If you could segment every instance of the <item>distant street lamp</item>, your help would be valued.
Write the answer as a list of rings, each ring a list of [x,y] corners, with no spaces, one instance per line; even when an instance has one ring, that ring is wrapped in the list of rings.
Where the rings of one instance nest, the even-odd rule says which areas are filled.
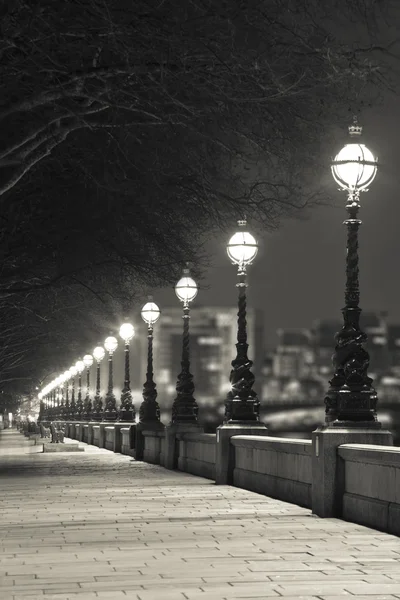
[[[150,295],[149,300],[143,307],[141,311],[141,317],[146,322],[148,329],[148,342],[147,365],[146,381],[143,387],[143,401],[139,409],[139,422],[143,423],[160,422],[160,407],[156,400],[157,396],[156,384],[153,379],[153,329],[154,325],[158,320],[160,316],[160,309],[152,300]]]
[[[247,356],[248,351],[246,321],[246,290],[247,286],[246,275],[246,267],[252,263],[258,252],[258,246],[254,236],[246,230],[247,220],[241,220],[237,222],[240,229],[231,237],[227,245],[227,253],[233,264],[238,265],[238,281],[236,285],[239,289],[238,300],[238,319],[237,342],[236,346],[237,352],[236,358],[232,362],[232,369],[230,375],[231,391],[228,392],[225,404],[225,423],[252,423],[259,422],[259,414],[260,402],[256,393],[252,388],[255,378],[251,370],[253,363]]]
[[[107,393],[105,399],[105,407],[103,415],[103,421],[116,421],[118,417],[118,412],[116,403],[116,399],[113,390],[113,362],[112,358],[114,353],[118,346],[118,341],[114,336],[110,336],[105,339],[104,346],[109,355],[109,367],[108,388]]]
[[[69,386],[70,374],[69,370],[68,370],[63,373],[65,388],[65,403],[62,418],[63,420],[67,420],[69,415],[70,408],[69,401]]]
[[[57,384],[56,403],[53,419],[55,420],[59,420],[60,416],[61,396],[61,384],[62,386],[61,378],[59,375],[56,379]]]
[[[119,332],[120,336],[124,341],[125,347],[125,362],[124,385],[121,395],[121,399],[119,413],[119,421],[128,422],[135,422],[136,412],[133,404],[130,386],[130,342],[135,334],[134,326],[127,322],[125,322],[120,328]]]
[[[189,304],[197,295],[197,283],[191,278],[189,269],[185,268],[183,271],[183,276],[178,282],[175,287],[175,292],[179,300],[183,302],[183,333],[182,346],[181,371],[178,377],[176,386],[177,394],[172,406],[172,424],[179,423],[188,423],[197,424],[198,406],[196,401],[193,396],[194,390],[193,376],[190,372],[190,348],[189,325],[190,313]]]
[[[44,396],[43,392],[39,392],[38,395],[40,409],[39,407],[39,413],[38,417],[37,422],[40,423],[44,420],[45,404],[44,400]]]
[[[78,397],[76,405],[76,409],[77,421],[81,421],[82,419],[83,408],[82,391],[82,379],[81,375],[85,368],[83,361],[79,359],[75,364],[77,370],[78,376]]]
[[[70,414],[70,418],[73,422],[77,420],[77,409],[75,399],[75,377],[78,371],[75,365],[73,365],[69,370],[69,371],[71,375],[71,393]]]
[[[349,427],[359,423],[367,423],[369,427],[379,425],[376,414],[377,394],[372,385],[373,381],[368,375],[369,355],[363,346],[368,336],[360,330],[359,319],[361,311],[359,307],[358,229],[362,222],[357,218],[360,207],[360,191],[367,191],[377,172],[377,160],[366,146],[359,141],[363,129],[355,123],[349,127],[350,140],[336,156],[331,165],[333,177],[343,191],[347,191],[347,201],[346,208],[349,218],[343,222],[347,227],[347,247],[346,270],[345,305],[342,311],[344,322],[342,329],[335,335],[336,343],[333,363],[335,370],[325,400],[325,423],[340,423],[342,427],[345,421]]]
[[[87,374],[86,381],[86,394],[84,403],[83,416],[83,420],[87,421],[91,421],[92,408],[92,404],[90,396],[90,369],[93,364],[93,355],[88,354],[83,357],[83,362],[86,369],[86,376]]]
[[[93,351],[93,356],[96,361],[97,365],[96,378],[96,393],[94,398],[93,407],[92,420],[97,422],[102,420],[103,412],[103,408],[101,395],[100,378],[100,364],[103,359],[105,355],[105,351],[103,347],[99,345]]]

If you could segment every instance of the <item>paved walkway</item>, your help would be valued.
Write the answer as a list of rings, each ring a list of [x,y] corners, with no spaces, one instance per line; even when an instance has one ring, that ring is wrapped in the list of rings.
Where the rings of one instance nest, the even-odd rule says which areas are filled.
[[[319,519],[306,509],[229,486],[216,486],[208,480],[135,461],[131,458],[85,445],[86,452],[65,454],[55,453],[0,456],[0,600],[66,599],[87,600],[97,598],[113,600],[216,600],[284,597],[283,600],[340,599],[347,595],[357,599],[400,599],[400,538],[335,519]],[[7,443],[5,432],[0,437],[0,446]]]

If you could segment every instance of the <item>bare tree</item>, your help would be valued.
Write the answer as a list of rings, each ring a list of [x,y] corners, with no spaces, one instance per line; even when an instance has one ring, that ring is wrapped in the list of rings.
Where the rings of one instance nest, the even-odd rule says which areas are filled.
[[[43,333],[44,349],[54,331],[59,333],[66,322],[54,323],[54,315],[63,314],[83,318],[82,310],[96,300],[101,314],[133,302],[143,288],[175,281],[185,260],[200,265],[207,239],[217,227],[228,227],[235,218],[245,214],[262,227],[276,227],[282,217],[326,196],[323,176],[338,126],[344,127],[353,113],[378,100],[381,88],[389,85],[388,71],[396,46],[387,37],[387,22],[398,23],[397,3],[387,0],[188,0],[167,0],[156,3],[149,0],[71,0],[60,4],[45,0],[13,0],[0,8],[0,302],[5,303],[0,328],[13,351],[0,358],[2,377],[28,369],[28,355],[19,354],[20,342],[30,349]],[[36,312],[25,329],[19,325],[29,310]],[[15,317],[17,323],[11,332],[9,325]]]

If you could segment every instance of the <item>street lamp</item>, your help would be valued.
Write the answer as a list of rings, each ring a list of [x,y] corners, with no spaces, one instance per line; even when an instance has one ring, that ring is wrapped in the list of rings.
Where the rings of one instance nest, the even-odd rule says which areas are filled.
[[[130,388],[130,373],[129,369],[130,347],[130,340],[134,337],[135,333],[134,327],[130,323],[126,322],[120,327],[119,333],[125,344],[125,363],[124,386],[122,390],[120,407],[119,412],[119,421],[128,422],[134,422],[136,414],[132,400],[132,396]]]
[[[55,407],[53,419],[55,420],[59,420],[60,416],[61,395],[61,384],[62,386],[61,375],[56,378],[57,387],[56,396],[56,405]]]
[[[343,426],[345,421],[350,426],[365,423],[374,427],[380,427],[376,417],[377,394],[372,385],[373,381],[368,375],[369,355],[363,346],[368,336],[360,330],[359,319],[361,311],[359,307],[358,229],[362,222],[357,218],[360,207],[360,191],[367,191],[377,173],[377,160],[366,146],[359,141],[362,131],[355,118],[354,124],[349,127],[350,140],[336,156],[331,165],[333,177],[343,191],[347,191],[347,200],[346,209],[349,217],[343,222],[347,227],[347,247],[346,270],[345,305],[342,311],[344,322],[342,329],[335,336],[336,343],[333,361],[335,371],[324,401],[326,406],[325,415],[326,423],[339,423]]]
[[[141,316],[147,325],[148,329],[148,342],[147,365],[146,381],[143,387],[143,401],[139,409],[139,422],[143,423],[160,422],[160,407],[156,400],[157,396],[156,384],[153,379],[153,327],[160,317],[160,309],[152,300],[152,296],[149,296],[149,301],[142,307]]]
[[[183,271],[183,276],[178,282],[175,287],[175,292],[179,300],[183,302],[183,337],[182,346],[181,371],[178,377],[176,386],[177,394],[172,406],[172,424],[179,423],[188,423],[197,424],[198,404],[193,396],[194,390],[193,376],[190,372],[190,349],[189,326],[190,313],[189,304],[197,295],[197,283],[191,278],[189,269],[185,268]]]
[[[103,409],[102,402],[100,384],[100,364],[103,359],[105,355],[105,351],[103,347],[99,345],[93,351],[93,356],[97,363],[96,386],[96,393],[94,399],[93,406],[92,421],[101,421]]]
[[[240,229],[231,237],[227,245],[227,253],[233,264],[238,266],[238,300],[237,341],[236,345],[237,353],[236,358],[231,362],[232,368],[230,376],[231,389],[228,393],[225,403],[225,423],[250,423],[259,422],[259,414],[260,402],[256,393],[252,388],[255,378],[251,370],[253,363],[247,356],[248,349],[246,323],[246,290],[247,286],[246,275],[246,267],[252,263],[258,252],[258,245],[253,235],[246,230],[247,220],[239,220],[238,225]]]
[[[90,421],[91,417],[92,409],[92,404],[90,396],[90,369],[93,364],[93,355],[88,354],[83,357],[83,363],[86,368],[87,382],[86,391],[86,395],[84,403],[83,418],[86,421]]]
[[[62,417],[65,421],[68,417],[70,409],[69,400],[69,381],[71,376],[69,370],[66,370],[63,375],[65,386],[65,404],[63,408],[63,412]]]
[[[75,364],[77,370],[78,376],[78,397],[76,405],[77,420],[80,421],[82,420],[83,407],[82,394],[82,380],[81,375],[85,368],[83,361],[79,359]]]
[[[78,371],[75,365],[73,365],[69,370],[71,377],[71,393],[70,414],[70,419],[73,421],[78,420],[76,419],[77,413],[77,409],[75,399],[75,377]]]
[[[39,407],[39,413],[38,417],[37,422],[40,423],[44,420],[44,396],[43,392],[39,392],[38,395],[40,409]]]
[[[113,362],[112,358],[114,353],[118,346],[118,341],[114,336],[110,336],[105,339],[104,346],[109,355],[109,369],[108,388],[107,393],[105,399],[105,407],[103,415],[103,421],[116,421],[118,417],[118,413],[115,396],[113,392]]]

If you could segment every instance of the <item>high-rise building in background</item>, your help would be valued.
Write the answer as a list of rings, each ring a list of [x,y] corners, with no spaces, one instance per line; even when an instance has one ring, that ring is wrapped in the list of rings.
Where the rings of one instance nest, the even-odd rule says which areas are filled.
[[[298,329],[280,329],[277,331],[278,337],[278,343],[274,354],[272,371],[274,376],[282,378],[291,378],[302,379],[309,376],[314,362],[314,354],[311,337],[311,332],[306,329],[296,330]]]
[[[223,412],[225,395],[230,388],[229,379],[231,368],[231,361],[236,357],[237,327],[237,308],[223,307],[202,307],[197,305],[190,311],[190,363],[195,385],[195,397],[200,405],[218,405]],[[157,371],[157,389],[162,405],[170,407],[176,395],[176,385],[177,377],[181,369],[180,360],[182,349],[182,309],[178,307],[163,308],[157,327],[154,348],[154,360]],[[247,327],[249,350],[249,357],[254,363],[253,371],[256,377],[260,373],[264,353],[263,340],[262,313],[249,307],[247,314]]]
[[[360,323],[361,329],[367,334],[368,338],[366,348],[370,356],[370,364],[369,371],[372,377],[378,377],[389,368],[388,336],[388,329],[385,312],[361,312]],[[335,335],[342,328],[343,324],[340,320],[322,319],[314,322],[312,329],[312,335],[315,358],[315,364],[316,374],[323,376],[333,375],[334,369],[332,362],[332,356],[334,352],[335,342]]]
[[[327,319],[322,319],[314,322],[311,330],[312,336],[312,342],[314,353],[314,359],[315,375],[324,378],[333,374],[332,356],[334,351],[335,339],[334,340],[336,333],[341,329],[342,324],[339,320]]]
[[[400,376],[400,325],[396,324],[397,325],[388,325],[388,348],[390,367],[392,372],[398,376]]]

